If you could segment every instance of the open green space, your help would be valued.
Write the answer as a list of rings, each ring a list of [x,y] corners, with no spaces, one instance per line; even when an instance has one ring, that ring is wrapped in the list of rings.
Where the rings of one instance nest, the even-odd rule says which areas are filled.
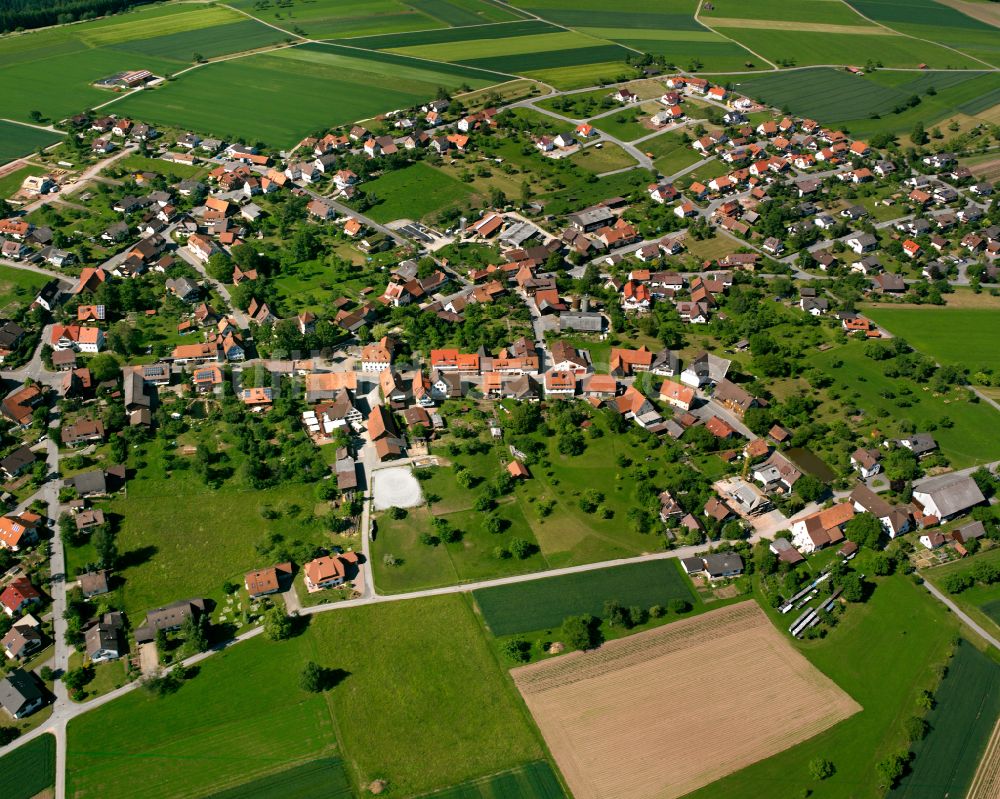
[[[0,758],[0,794],[6,799],[31,799],[54,786],[56,758],[54,735],[44,734]]]
[[[27,165],[14,170],[0,179],[0,199],[5,199],[9,198],[18,192],[25,179],[30,176],[43,175],[48,171],[45,167],[32,165]]]
[[[655,605],[665,606],[672,599],[682,599],[694,603],[696,597],[676,558],[668,558],[585,572],[563,575],[520,584],[476,590],[473,594],[491,631],[497,636],[528,632],[558,626],[568,616],[587,614],[601,616],[606,600],[617,600],[624,606],[638,606],[646,608]]]
[[[499,55],[482,58],[478,57],[460,59],[458,62],[467,66],[513,74],[527,74],[531,75],[552,69],[581,66],[588,67],[593,64],[621,62],[621,69],[625,68],[624,59],[632,52],[616,44],[596,42],[588,45],[574,40],[574,46],[551,50],[532,51],[510,55]]]
[[[309,799],[320,796],[330,799],[354,799],[349,778],[345,771],[342,761],[337,758],[320,758],[239,786],[212,794],[205,799]]]
[[[14,304],[31,304],[39,289],[48,282],[48,278],[41,274],[3,265],[0,265],[0,311],[4,311]]]
[[[545,761],[538,761],[524,766],[484,778],[471,781],[420,797],[420,799],[565,799],[566,795],[550,764]]]
[[[130,615],[141,617],[143,611],[178,599],[200,596],[220,596],[223,582],[228,579],[239,584],[245,572],[263,565],[255,549],[271,532],[318,546],[331,540],[321,521],[312,514],[316,501],[312,485],[291,482],[274,488],[253,490],[240,475],[217,489],[210,488],[189,468],[168,470],[164,463],[164,442],[157,438],[134,456],[137,473],[129,480],[127,495],[115,497],[105,505],[106,512],[121,518],[117,542],[124,564],[120,572],[126,584],[120,589],[123,605]],[[245,460],[230,432],[219,435],[219,447],[225,452],[238,476]],[[283,511],[278,519],[265,519],[261,512],[268,506]],[[193,459],[193,455],[180,455],[179,459]]]
[[[374,200],[375,204],[365,213],[376,221],[382,223],[402,218],[418,220],[469,199],[473,192],[469,185],[424,162],[417,162],[404,168],[387,172],[364,185],[365,194]]]
[[[835,389],[841,392],[841,399],[863,410],[873,424],[877,423],[883,436],[895,435],[894,421],[906,418],[922,431],[931,423],[937,426],[933,433],[942,451],[957,469],[1000,458],[1000,438],[982,435],[983,430],[992,429],[998,422],[998,412],[987,404],[970,402],[967,390],[959,387],[945,394],[936,394],[928,385],[905,378],[887,378],[884,373],[886,362],[879,362],[865,356],[862,342],[852,341],[846,345],[832,348],[815,356],[814,363],[833,378]],[[952,426],[939,426],[942,419],[951,420]]]
[[[166,86],[127,97],[118,107],[120,112],[160,124],[187,127],[229,138],[246,138],[280,146],[292,145],[309,132],[372,117],[390,108],[407,107],[434,98],[439,86],[454,89],[464,82],[475,88],[502,81],[504,77],[445,64],[432,64],[389,54],[314,44],[212,64],[191,71]],[[228,86],[228,102],[218,103],[218,86]]]
[[[593,146],[582,149],[571,157],[572,161],[587,170],[598,174],[631,167],[637,165],[635,159],[618,145],[606,143],[599,150]]]
[[[680,133],[669,132],[642,142],[641,147],[644,152],[653,153],[654,165],[658,172],[668,176],[680,171],[702,160],[702,156],[683,141]]]
[[[983,65],[974,59],[944,47],[902,36],[837,33],[770,28],[720,27],[719,31],[772,61],[788,61],[799,66],[814,64],[855,64],[863,66],[868,59],[878,60],[886,67],[916,68],[924,62],[934,69],[974,69]]]
[[[525,69],[535,64],[536,58],[533,54],[551,52],[568,52],[577,49],[589,49],[600,43],[591,38],[572,31],[554,29],[535,33],[529,33],[520,36],[489,39],[475,37],[468,40],[393,48],[392,52],[433,60],[475,64],[490,69],[490,59],[506,60],[513,64],[515,57],[525,56]],[[575,60],[566,54],[566,60],[544,65],[558,65],[588,62]],[[514,72],[508,66],[495,67],[503,71]],[[524,23],[515,23],[518,27]]]
[[[164,176],[171,184],[184,179],[204,175],[207,171],[206,167],[171,162],[158,158],[152,158],[139,155],[130,155],[115,162],[113,167],[115,171],[153,172]]]
[[[68,794],[80,799],[130,795],[137,784],[150,799],[196,795],[233,788],[320,758],[341,756],[356,789],[384,778],[399,797],[424,793],[538,761],[545,755],[533,725],[486,641],[465,597],[451,596],[354,608],[313,616],[305,633],[279,643],[260,636],[204,660],[196,676],[162,699],[140,689],[72,721],[68,735]],[[338,671],[339,682],[325,694],[306,693],[298,686],[300,668],[309,660]],[[253,724],[239,708],[252,709]]]
[[[968,53],[996,65],[1000,65],[1000,42],[997,38],[996,28],[935,0],[850,0],[846,0],[859,12],[872,19],[902,33],[936,42]]]
[[[279,32],[225,7],[184,3],[142,8],[91,22],[42,29],[0,39],[0,75],[5,87],[5,116],[27,121],[34,110],[54,121],[115,99],[114,91],[96,88],[93,83],[125,70],[147,69],[159,76],[169,75],[194,62],[196,54],[209,58],[278,43],[285,37]]]
[[[921,690],[935,688],[937,668],[945,663],[958,625],[951,614],[907,577],[899,575],[879,580],[871,597],[863,605],[850,605],[837,625],[822,639],[793,643],[811,662],[861,705],[863,711],[801,744],[730,775],[689,795],[689,799],[757,799],[763,795],[775,799],[799,799],[807,788],[814,799],[875,799],[884,795],[875,766],[881,759],[906,747],[904,720],[920,713],[916,700]],[[836,772],[820,783],[810,777],[808,763],[817,756],[833,761]]]
[[[28,155],[33,152],[50,145],[62,139],[62,134],[33,127],[0,120],[0,163],[4,163],[19,157]]]
[[[998,331],[1000,327],[1000,309],[957,309],[937,308],[901,309],[888,306],[866,308],[867,315],[896,336],[905,339],[912,347],[930,356],[940,363],[968,368],[973,375],[980,370],[1000,370],[1000,349],[996,345]]]
[[[900,783],[889,795],[895,799],[934,799],[951,796],[965,796],[1000,712],[1000,664],[963,639],[949,665],[947,673],[935,695],[935,706],[925,717],[931,728],[926,737],[913,745],[914,758],[909,770]]]

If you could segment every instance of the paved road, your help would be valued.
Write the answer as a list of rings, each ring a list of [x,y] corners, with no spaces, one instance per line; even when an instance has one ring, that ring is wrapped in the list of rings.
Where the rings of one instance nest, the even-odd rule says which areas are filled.
[[[186,246],[179,246],[174,253],[180,257],[200,274],[205,281],[210,284],[226,303],[229,309],[229,313],[235,320],[238,326],[245,330],[249,325],[250,318],[245,313],[234,306],[228,287],[209,275],[204,264],[194,256]]]
[[[936,598],[952,611],[962,622],[982,638],[996,648],[1000,650],[1000,642],[957,606],[954,602],[928,581],[924,580],[923,584],[930,594]]]

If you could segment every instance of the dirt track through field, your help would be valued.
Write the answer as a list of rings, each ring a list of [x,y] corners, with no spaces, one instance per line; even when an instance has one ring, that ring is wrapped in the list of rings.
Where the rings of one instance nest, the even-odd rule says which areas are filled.
[[[755,602],[748,601],[608,643],[594,652],[571,654],[513,670],[512,675],[576,799],[673,799],[813,736],[862,708],[823,674],[814,668],[771,623]]]
[[[997,722],[977,770],[968,793],[967,799],[1000,799],[1000,721]]]
[[[706,16],[703,20],[712,27],[780,30],[853,35],[898,36],[899,34],[886,28],[866,25],[844,25],[821,23],[815,23],[781,20],[729,18]]]

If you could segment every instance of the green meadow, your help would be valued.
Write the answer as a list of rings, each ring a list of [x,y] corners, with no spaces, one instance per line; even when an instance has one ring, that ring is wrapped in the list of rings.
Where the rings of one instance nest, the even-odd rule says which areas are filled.
[[[397,796],[414,796],[535,762],[545,756],[538,736],[507,675],[498,664],[465,597],[452,596],[345,609],[312,617],[305,633],[279,643],[260,636],[211,657],[199,665],[199,673],[175,693],[160,699],[140,689],[71,722],[68,734],[68,795],[83,799],[134,795],[137,784],[148,799],[165,799],[223,791],[320,758],[341,757],[356,789],[362,789],[375,779],[385,779]],[[336,671],[340,682],[324,694],[305,693],[298,685],[300,668],[309,660]]]

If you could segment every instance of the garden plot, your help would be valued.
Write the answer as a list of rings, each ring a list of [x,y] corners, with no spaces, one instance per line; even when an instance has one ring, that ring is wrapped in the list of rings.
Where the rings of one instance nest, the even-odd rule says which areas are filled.
[[[745,602],[612,642],[593,652],[574,653],[514,670],[512,675],[576,799],[667,799],[680,796],[814,736],[859,711],[860,706],[798,653],[754,602]]]
[[[419,481],[415,477],[410,467],[393,467],[375,471],[373,477],[374,506],[376,511],[383,510],[393,507],[406,508],[415,507],[423,503],[423,496]]]

